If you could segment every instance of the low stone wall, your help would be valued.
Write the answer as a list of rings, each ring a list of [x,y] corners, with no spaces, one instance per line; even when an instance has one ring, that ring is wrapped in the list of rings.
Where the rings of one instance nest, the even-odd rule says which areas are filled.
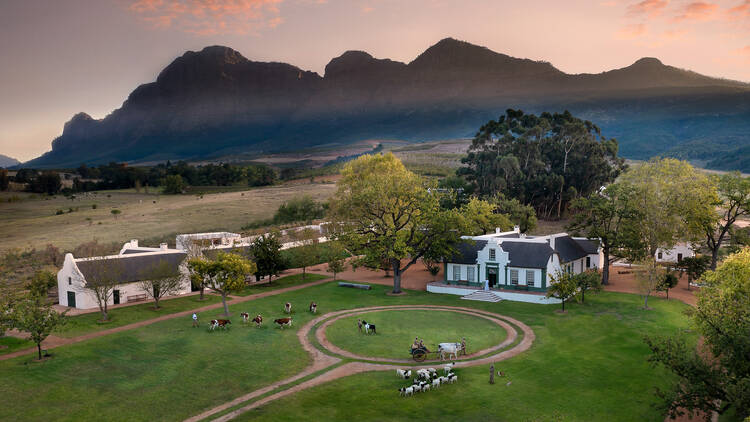
[[[548,298],[538,294],[518,292],[498,291],[493,290],[492,293],[505,300],[539,304],[560,304],[561,300],[554,298]],[[479,289],[464,288],[457,286],[452,286],[441,283],[429,283],[427,286],[427,291],[433,293],[458,295],[463,296],[476,292]]]

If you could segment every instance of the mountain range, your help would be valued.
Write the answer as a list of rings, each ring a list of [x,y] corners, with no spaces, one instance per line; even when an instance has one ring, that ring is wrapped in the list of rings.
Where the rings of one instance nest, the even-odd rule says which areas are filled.
[[[17,160],[11,157],[1,154],[0,155],[0,168],[8,168],[20,164],[20,161]]]
[[[328,63],[323,76],[285,63],[251,61],[229,47],[213,46],[183,54],[162,70],[154,82],[138,86],[120,107],[100,121],[80,112],[65,124],[62,135],[53,141],[51,151],[23,165],[33,167],[61,167],[117,161],[140,162],[171,159],[204,159],[291,151],[315,146],[350,143],[364,139],[385,139],[420,140],[471,137],[481,124],[504,113],[508,107],[533,112],[568,110],[601,126],[605,135],[619,139],[621,155],[639,160],[662,154],[700,160],[712,167],[750,170],[750,84],[707,76],[663,64],[656,58],[643,58],[626,67],[596,74],[566,74],[547,62],[516,58],[449,37],[436,43],[409,63],[378,59],[363,51],[348,51]]]

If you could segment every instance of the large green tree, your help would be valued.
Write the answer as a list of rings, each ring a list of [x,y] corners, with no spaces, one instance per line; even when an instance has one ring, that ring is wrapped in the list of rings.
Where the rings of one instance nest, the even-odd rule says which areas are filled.
[[[702,278],[706,285],[699,293],[696,307],[688,311],[693,324],[702,337],[705,350],[697,350],[681,338],[645,338],[653,353],[650,359],[653,363],[665,366],[679,377],[670,391],[658,391],[670,416],[679,416],[686,410],[690,413],[701,411],[709,415],[714,411],[724,415],[731,408],[739,421],[750,416],[750,247],[730,256],[714,271],[707,272]]]
[[[711,252],[711,258],[710,267],[712,270],[716,268],[719,250],[728,232],[739,217],[750,214],[750,179],[741,176],[740,172],[735,172],[712,177],[718,189],[718,202],[716,206],[719,214],[717,218],[707,218],[705,222],[704,228],[706,239],[706,245]]]
[[[614,183],[605,189],[593,193],[588,196],[575,199],[571,203],[572,220],[567,229],[575,234],[581,234],[590,239],[599,239],[604,259],[601,278],[601,283],[605,285],[609,284],[609,265],[621,255],[620,251],[627,245],[631,245],[634,239],[633,227],[637,223],[639,215],[638,209],[633,206],[633,189]]]
[[[483,125],[474,138],[467,155],[462,161],[466,166],[459,169],[458,174],[465,176],[481,196],[489,196],[502,192],[506,197],[518,199],[521,203],[532,205],[541,217],[560,216],[568,201],[581,195],[587,195],[614,180],[625,167],[624,160],[617,157],[618,144],[616,140],[603,137],[599,128],[591,122],[577,118],[567,111],[559,113],[526,114],[522,111],[509,109],[506,114]]]
[[[194,258],[189,260],[188,266],[194,277],[200,278],[200,285],[219,294],[221,296],[224,309],[224,315],[229,317],[229,311],[226,299],[230,292],[242,290],[246,285],[245,281],[248,276],[255,273],[257,267],[254,263],[239,255],[231,253],[218,252],[215,259],[211,260],[203,258]]]
[[[255,275],[261,278],[268,276],[270,282],[273,276],[277,276],[283,268],[284,260],[280,250],[282,246],[277,233],[269,233],[258,236],[254,241],[251,246],[252,255],[257,267]]]
[[[716,188],[706,175],[697,171],[688,162],[667,158],[658,160],[652,160],[630,169],[622,175],[618,181],[622,188],[628,190],[629,207],[634,210],[638,210],[638,217],[627,219],[621,228],[637,238],[638,242],[630,242],[629,253],[631,259],[641,260],[647,257],[654,258],[658,248],[672,248],[679,240],[700,240],[705,234],[704,230],[707,222],[716,220],[715,206],[718,201]]]
[[[453,253],[461,235],[472,229],[460,211],[455,209],[446,210],[440,207],[440,193],[430,187],[422,178],[411,172],[392,154],[362,156],[348,163],[344,168],[331,204],[332,215],[337,222],[335,226],[338,238],[351,250],[361,255],[357,263],[371,267],[379,267],[384,260],[389,261],[393,274],[393,293],[400,293],[401,275],[423,256],[447,256]]]

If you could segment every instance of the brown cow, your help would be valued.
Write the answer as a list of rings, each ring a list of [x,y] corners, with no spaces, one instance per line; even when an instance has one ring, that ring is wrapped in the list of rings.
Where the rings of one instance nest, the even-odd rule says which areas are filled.
[[[225,319],[219,319],[217,320],[211,320],[209,324],[209,329],[212,330],[216,329],[218,327],[225,329],[229,328],[228,325],[230,325],[232,321]]]
[[[274,322],[280,326],[278,327],[283,329],[284,326],[292,326],[292,317],[289,317],[285,318],[275,319]]]
[[[251,321],[254,322],[256,325],[256,327],[260,327],[262,323],[263,319],[261,315],[259,314]]]
[[[249,313],[245,312],[242,312],[240,315],[242,318],[244,324],[247,324],[249,319]]]

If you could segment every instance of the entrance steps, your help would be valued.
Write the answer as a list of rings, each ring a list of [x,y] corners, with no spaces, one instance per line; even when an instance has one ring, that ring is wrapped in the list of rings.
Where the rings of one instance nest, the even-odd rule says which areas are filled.
[[[461,297],[461,299],[478,301],[491,302],[499,302],[502,300],[499,296],[492,292],[488,291],[479,290],[467,295]]]

